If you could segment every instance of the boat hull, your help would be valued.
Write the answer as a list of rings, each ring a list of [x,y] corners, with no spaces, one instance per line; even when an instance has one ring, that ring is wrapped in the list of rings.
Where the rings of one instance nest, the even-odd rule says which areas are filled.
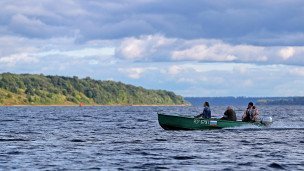
[[[259,122],[252,122],[232,121],[222,120],[213,118],[209,119],[197,118],[186,116],[179,116],[169,115],[158,113],[158,120],[161,127],[166,130],[202,130],[219,129],[233,127],[237,127],[241,126],[248,125],[267,126]]]

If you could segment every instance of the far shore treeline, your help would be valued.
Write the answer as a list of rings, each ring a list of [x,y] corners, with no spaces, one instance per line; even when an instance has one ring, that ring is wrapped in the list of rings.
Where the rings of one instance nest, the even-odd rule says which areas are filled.
[[[222,105],[247,106],[248,102],[252,102],[257,105],[304,105],[304,97],[185,97],[184,99],[188,102],[194,106],[201,106],[204,101],[208,101],[210,104],[215,105]]]
[[[87,105],[185,105],[186,103],[182,97],[172,92],[163,90],[150,90],[135,86],[113,81],[101,81],[92,79],[88,77],[81,79],[75,76],[74,77],[56,76],[50,76],[31,74],[22,74],[2,73],[0,76],[0,105],[76,105],[80,104]]]

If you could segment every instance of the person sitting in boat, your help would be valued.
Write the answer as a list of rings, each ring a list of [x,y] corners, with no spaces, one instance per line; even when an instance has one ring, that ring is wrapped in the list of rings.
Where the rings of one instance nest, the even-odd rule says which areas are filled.
[[[255,122],[259,121],[259,113],[257,109],[253,104],[253,102],[249,102],[248,106],[244,113],[242,117],[242,121],[245,122]]]
[[[211,112],[209,104],[209,102],[204,102],[204,108],[203,113],[200,114],[196,116],[197,117],[195,118],[200,117],[207,119],[211,118]]]
[[[223,120],[236,121],[237,119],[236,114],[232,107],[230,106],[229,105],[224,113],[223,117],[220,119]]]

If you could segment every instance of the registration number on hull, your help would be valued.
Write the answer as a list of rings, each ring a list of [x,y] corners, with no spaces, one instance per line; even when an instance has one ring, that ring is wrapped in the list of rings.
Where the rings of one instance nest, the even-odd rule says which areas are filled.
[[[196,124],[203,125],[207,125],[216,126],[217,125],[217,121],[209,120],[198,119],[194,119],[194,123]]]

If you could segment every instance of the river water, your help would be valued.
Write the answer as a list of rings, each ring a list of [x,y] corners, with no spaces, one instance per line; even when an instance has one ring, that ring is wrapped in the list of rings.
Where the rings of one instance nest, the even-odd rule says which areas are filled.
[[[259,106],[261,115],[273,116],[274,123],[269,128],[245,127],[219,130],[197,131],[165,131],[159,125],[157,119],[157,111],[170,114],[195,115],[202,111],[202,107],[138,107],[134,106],[106,107],[0,107],[0,170],[275,170],[279,169],[286,170],[304,170],[304,106]],[[214,116],[220,117],[226,106],[216,106],[211,109]],[[235,107],[238,117],[240,117],[244,107]]]

